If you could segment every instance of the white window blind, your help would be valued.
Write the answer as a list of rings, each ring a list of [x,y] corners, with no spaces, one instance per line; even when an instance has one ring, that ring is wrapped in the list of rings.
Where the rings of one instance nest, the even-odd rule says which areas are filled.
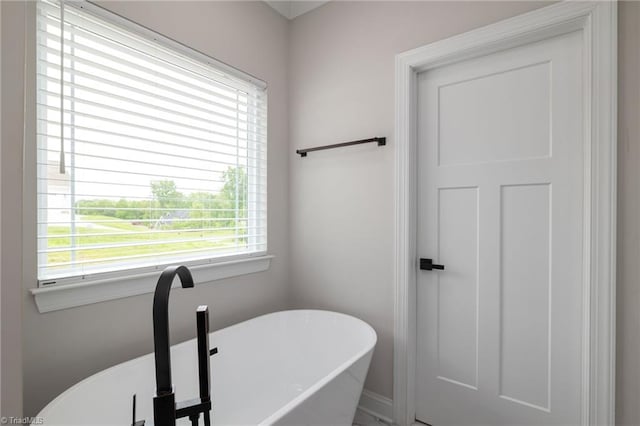
[[[230,72],[226,66],[141,28],[81,3],[37,2],[37,138],[38,278],[42,284],[79,280],[98,275],[157,269],[171,263],[197,264],[266,253],[266,192],[267,110],[266,89],[256,81]]]

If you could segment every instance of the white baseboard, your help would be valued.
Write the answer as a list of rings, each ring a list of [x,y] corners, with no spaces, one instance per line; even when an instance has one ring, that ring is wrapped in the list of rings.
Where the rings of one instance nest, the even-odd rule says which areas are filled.
[[[392,424],[393,412],[393,403],[391,399],[383,396],[371,391],[364,389],[360,399],[358,409],[368,414],[378,418],[387,423]]]

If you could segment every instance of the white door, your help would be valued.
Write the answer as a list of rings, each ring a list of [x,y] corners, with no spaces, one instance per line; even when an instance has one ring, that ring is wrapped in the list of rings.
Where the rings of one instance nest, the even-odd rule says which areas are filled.
[[[444,270],[418,270],[417,295],[417,420],[432,425],[574,425],[580,422],[583,303],[582,284],[584,259],[583,218],[585,157],[583,136],[584,116],[582,109],[582,33],[575,32],[427,71],[418,75],[418,151],[419,158],[418,255],[444,266]]]

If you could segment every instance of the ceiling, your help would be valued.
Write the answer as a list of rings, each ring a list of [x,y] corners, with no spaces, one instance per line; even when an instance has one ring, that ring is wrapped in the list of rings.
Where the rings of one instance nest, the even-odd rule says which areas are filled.
[[[328,1],[299,0],[290,1],[276,0],[265,0],[266,3],[282,15],[289,19],[293,19],[318,7],[319,7],[328,2]]]

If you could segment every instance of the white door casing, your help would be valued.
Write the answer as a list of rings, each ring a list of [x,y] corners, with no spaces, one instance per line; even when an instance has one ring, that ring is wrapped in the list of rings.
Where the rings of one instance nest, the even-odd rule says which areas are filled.
[[[580,384],[583,247],[583,206],[582,67],[581,31],[574,32],[432,69],[417,75],[418,187],[417,253],[447,265],[445,271],[419,271],[417,278],[417,300],[416,419],[431,425],[564,425],[580,423]]]
[[[581,271],[582,300],[581,307],[580,365],[581,387],[578,399],[580,424],[614,425],[615,297],[615,184],[616,162],[616,4],[609,2],[564,2],[556,4],[420,48],[398,55],[396,61],[396,231],[394,357],[394,421],[401,426],[411,424],[416,415],[416,342],[417,218],[417,100],[418,74],[454,63],[574,32],[578,32],[582,49],[582,128],[583,167],[582,172],[583,222],[582,230],[584,267]],[[506,187],[501,190],[515,211],[522,206],[517,189]],[[542,206],[550,188],[535,186],[527,189],[529,197],[538,197]],[[460,191],[458,199],[447,192],[447,202],[455,204],[473,198],[473,191]]]

